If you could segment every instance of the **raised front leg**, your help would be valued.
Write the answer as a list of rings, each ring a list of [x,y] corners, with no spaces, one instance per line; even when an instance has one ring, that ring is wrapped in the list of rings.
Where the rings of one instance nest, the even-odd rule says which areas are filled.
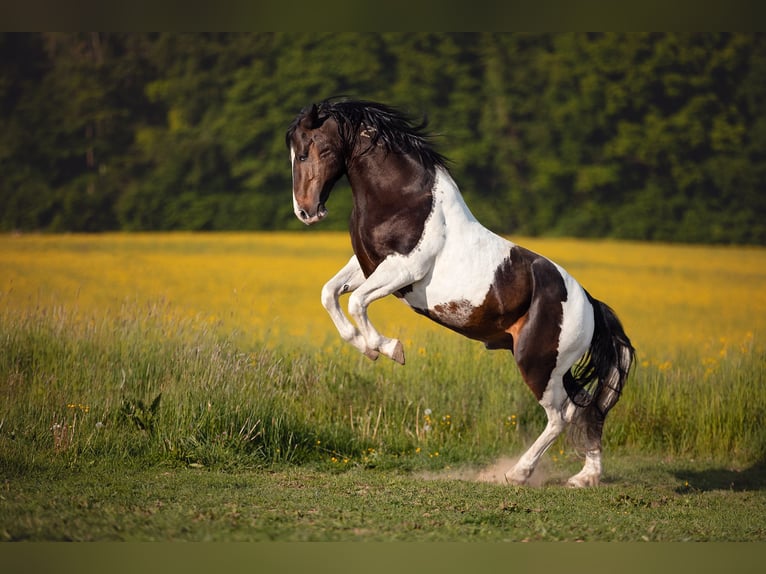
[[[351,344],[370,359],[375,360],[378,356],[378,351],[368,347],[365,339],[355,325],[345,316],[340,307],[339,302],[340,295],[354,291],[366,280],[355,255],[352,256],[347,264],[331,279],[324,285],[321,295],[321,300],[342,338]]]
[[[377,268],[357,289],[350,297],[348,305],[349,313],[356,323],[369,348],[376,350],[403,365],[405,361],[403,348],[399,340],[386,337],[381,335],[370,322],[367,312],[367,308],[372,302],[391,294],[421,278],[423,274],[403,263],[400,257],[392,256],[381,263]]]

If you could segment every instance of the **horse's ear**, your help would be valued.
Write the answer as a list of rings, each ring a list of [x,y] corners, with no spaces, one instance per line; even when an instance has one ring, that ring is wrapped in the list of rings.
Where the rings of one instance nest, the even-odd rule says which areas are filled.
[[[320,119],[319,113],[319,109],[316,104],[312,104],[310,110],[306,113],[304,115],[300,122],[301,127],[305,129],[315,129],[321,126],[327,116],[321,117]]]

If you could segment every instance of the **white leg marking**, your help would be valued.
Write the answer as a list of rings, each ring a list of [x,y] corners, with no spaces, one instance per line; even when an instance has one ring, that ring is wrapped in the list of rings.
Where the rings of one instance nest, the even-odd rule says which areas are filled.
[[[348,306],[350,314],[356,323],[369,348],[378,351],[399,363],[404,365],[404,355],[402,345],[398,340],[382,336],[370,322],[367,313],[367,308],[371,303],[419,280],[425,273],[426,266],[420,261],[418,266],[423,272],[414,273],[404,262],[404,256],[391,256],[380,264],[372,274],[357,289],[350,297]]]
[[[513,468],[506,473],[506,480],[512,484],[525,484],[533,472],[541,457],[566,427],[563,408],[566,400],[566,393],[563,386],[563,378],[554,372],[540,401],[540,405],[545,409],[548,419],[545,429],[528,450],[522,456]]]
[[[511,484],[516,484],[521,485],[525,484],[533,472],[541,457],[561,433],[565,427],[565,422],[561,410],[557,408],[549,407],[545,409],[548,417],[548,422],[545,429],[532,445],[522,456],[513,468],[507,472],[505,476],[507,481]]]
[[[586,452],[586,461],[582,470],[577,474],[569,478],[567,482],[567,486],[578,488],[591,486],[595,486],[599,484],[602,470],[601,463],[601,448],[590,450]]]
[[[339,304],[339,298],[343,293],[355,291],[365,280],[364,276],[356,257],[352,256],[347,264],[332,278],[324,286],[321,293],[322,303],[336,327],[342,339],[350,343],[361,352],[373,360],[377,358],[378,352],[369,348],[364,338],[357,328],[349,320],[342,311]]]

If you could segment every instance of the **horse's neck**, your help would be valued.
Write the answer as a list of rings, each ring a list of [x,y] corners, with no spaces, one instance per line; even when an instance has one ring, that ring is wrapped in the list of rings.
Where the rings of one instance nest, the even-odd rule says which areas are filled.
[[[438,210],[444,222],[454,234],[467,233],[483,235],[492,233],[479,223],[468,207],[455,181],[445,167],[437,166],[431,175],[420,164],[405,156],[374,153],[362,158],[347,173],[354,197],[357,224],[366,226],[382,224],[392,215],[399,216],[403,210],[411,214],[413,226],[423,225],[432,210]]]
[[[465,223],[478,224],[477,220],[466,204],[462,195],[456,183],[446,168],[441,167],[437,167],[434,188],[434,192],[439,195],[443,211],[447,220],[453,223]]]
[[[423,177],[424,168],[407,156],[381,150],[376,150],[366,153],[352,161],[347,167],[347,176],[352,187],[362,191],[372,199],[379,198],[384,201],[389,201],[392,194],[401,193],[411,193],[416,190],[416,182]]]

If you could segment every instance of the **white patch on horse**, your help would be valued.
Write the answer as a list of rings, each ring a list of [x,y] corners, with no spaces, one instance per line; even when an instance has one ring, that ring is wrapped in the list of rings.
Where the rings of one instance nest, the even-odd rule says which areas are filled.
[[[563,316],[559,338],[557,363],[557,367],[562,377],[569,367],[582,357],[588,349],[593,336],[594,328],[594,316],[592,306],[583,288],[565,269],[554,262],[555,267],[563,278],[568,297],[562,304]]]
[[[453,179],[442,167],[436,169],[435,183],[433,188],[434,200],[433,212],[427,221],[419,249],[409,256],[417,256],[430,266],[421,280],[412,284],[412,290],[405,295],[405,300],[413,307],[432,311],[436,308],[449,309],[451,314],[439,317],[453,326],[459,326],[469,318],[472,309],[482,304],[494,280],[495,270],[508,258],[514,244],[483,227],[468,209]]]

